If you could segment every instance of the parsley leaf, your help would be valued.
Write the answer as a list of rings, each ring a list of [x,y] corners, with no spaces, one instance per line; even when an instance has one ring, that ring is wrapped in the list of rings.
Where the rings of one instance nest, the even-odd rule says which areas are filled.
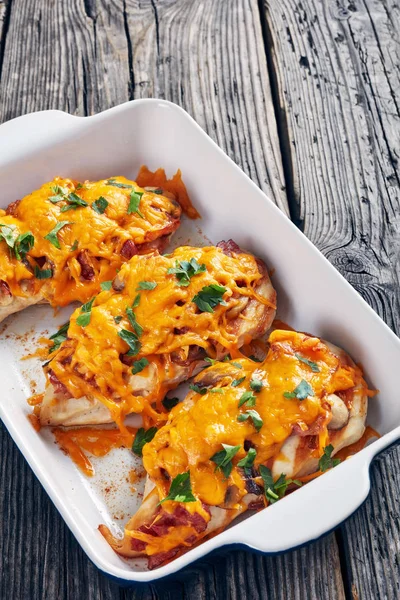
[[[156,189],[152,190],[151,191],[151,192],[158,195],[163,194],[163,189],[159,188]]]
[[[132,370],[132,374],[134,375],[142,371],[145,367],[149,365],[149,362],[147,358],[144,357],[136,361],[134,361]]]
[[[201,387],[195,384],[190,384],[189,387],[192,390],[197,393],[201,395],[205,395],[207,392],[207,388],[205,387]]]
[[[211,388],[210,391],[212,393],[218,393],[223,394],[224,392],[223,388],[219,388],[213,387],[215,388]]]
[[[137,294],[133,302],[132,307],[133,308],[135,308],[139,306],[140,302],[140,294]]]
[[[53,229],[45,236],[43,236],[57,248],[59,249],[61,248],[57,235],[60,230],[67,225],[71,224],[70,222],[66,221],[59,221]]]
[[[127,353],[128,356],[133,356],[137,354],[140,350],[141,345],[135,333],[132,332],[125,329],[118,332],[119,337],[125,341],[127,345],[128,345],[130,349]]]
[[[99,198],[92,203],[91,207],[95,212],[99,214],[103,214],[108,206],[108,201],[102,196],[99,197]]]
[[[242,468],[246,470],[246,469],[249,470],[253,467],[254,461],[256,457],[256,451],[254,448],[250,448],[246,456],[237,463],[237,466]]]
[[[244,368],[243,367],[240,363],[232,361],[231,364],[235,366],[240,369]]]
[[[143,195],[143,192],[137,192],[133,189],[130,194],[130,199],[127,211],[128,215],[129,214],[137,213],[141,218],[144,218],[143,214],[140,212],[139,207],[141,199]]]
[[[263,421],[261,417],[257,411],[252,409],[249,410],[246,410],[245,413],[242,413],[238,415],[237,420],[239,422],[243,422],[249,419],[249,418],[253,421],[253,425],[258,433],[263,425]]]
[[[195,258],[191,258],[191,261],[175,261],[175,267],[167,269],[167,274],[175,274],[178,281],[178,286],[187,287],[190,283],[191,278],[197,275],[206,271],[206,264],[199,264]]]
[[[309,383],[303,379],[296,387],[293,392],[283,392],[283,396],[288,399],[296,398],[300,400],[303,400],[310,396],[314,395],[313,389]]]
[[[180,402],[179,398],[175,397],[169,398],[167,397],[166,396],[162,402],[162,403],[165,409],[169,411],[173,408]]]
[[[123,317],[119,315],[120,316],[116,316],[115,315],[114,320],[117,324],[121,322],[119,321],[121,321]]]
[[[263,384],[261,380],[254,378],[252,378],[250,382],[250,387],[253,391],[257,393],[260,392],[263,387]]]
[[[106,184],[109,185],[116,187],[125,189],[126,188],[132,188],[132,185],[122,183],[118,182],[113,178],[110,179],[106,181]]]
[[[224,449],[216,453],[209,459],[216,464],[216,470],[221,470],[227,480],[231,472],[233,467],[232,463],[232,459],[237,453],[241,447],[240,445],[235,446],[231,446],[226,444],[222,444]]]
[[[0,225],[0,240],[3,239],[10,248],[14,248],[15,243],[16,239],[16,226],[14,225]]]
[[[244,375],[242,378],[236,379],[232,381],[231,385],[232,387],[236,387],[240,385],[246,378]]]
[[[22,260],[31,249],[33,248],[35,240],[34,237],[30,231],[19,235],[15,241],[14,250],[17,260]]]
[[[212,313],[215,307],[219,304],[226,306],[226,303],[223,299],[223,294],[228,290],[224,287],[216,284],[212,284],[204,287],[194,297],[192,301],[195,303],[201,312],[207,312]]]
[[[132,451],[138,456],[142,457],[142,452],[144,445],[152,440],[157,432],[157,427],[153,427],[147,430],[143,428],[138,429],[133,442],[132,447]]]
[[[128,317],[129,322],[137,336],[138,337],[142,336],[143,330],[142,326],[137,323],[135,314],[134,313],[132,309],[133,308],[127,307],[126,309],[126,313]]]
[[[105,281],[100,284],[101,290],[104,291],[109,291],[111,289],[112,285],[112,281],[111,280],[109,281]]]
[[[68,203],[62,207],[60,211],[61,212],[66,212],[70,210],[75,210],[80,207],[84,207],[88,206],[88,203],[73,192],[69,193],[67,197],[62,198]]]
[[[255,406],[256,402],[256,398],[254,394],[250,391],[245,391],[242,395],[239,400],[238,408],[239,407],[240,407],[244,404],[245,404],[250,407],[251,407]]]
[[[206,357],[205,356],[204,361],[209,363],[212,367],[215,363],[219,362],[215,359],[210,358],[212,357]]]
[[[295,355],[297,359],[304,363],[308,365],[314,373],[320,372],[320,369],[317,363],[306,358],[301,356],[300,354],[296,353]]]
[[[85,327],[90,323],[92,306],[94,301],[96,297],[94,296],[90,301],[82,305],[80,314],[77,318],[76,321],[77,325],[84,327]]]
[[[336,466],[341,462],[339,458],[331,458],[332,450],[333,452],[334,448],[331,444],[324,448],[324,452],[319,461],[319,469],[322,473]]]
[[[34,273],[35,277],[39,280],[51,278],[53,274],[52,270],[50,269],[40,269],[36,264],[34,268]]]
[[[167,496],[162,500],[158,503],[161,504],[168,500],[179,502],[195,502],[196,500],[192,492],[190,478],[190,473],[189,471],[178,475],[172,480],[169,492]]]
[[[75,240],[73,244],[70,249],[71,252],[77,251],[76,250],[78,247],[78,240]]]
[[[53,352],[58,349],[63,342],[67,339],[67,334],[70,323],[69,322],[69,321],[60,327],[58,331],[48,339],[53,340],[53,344],[54,345],[49,348],[49,354]]]
[[[290,484],[295,484],[300,487],[302,484],[299,480],[287,479],[285,474],[281,474],[278,479],[274,482],[272,475],[271,470],[263,465],[260,465],[259,469],[264,485],[264,492],[266,497],[270,504],[274,503],[280,499],[285,495],[287,488]]]
[[[147,290],[153,290],[156,286],[157,288],[157,284],[156,282],[146,281],[140,281],[136,290],[136,291]]]

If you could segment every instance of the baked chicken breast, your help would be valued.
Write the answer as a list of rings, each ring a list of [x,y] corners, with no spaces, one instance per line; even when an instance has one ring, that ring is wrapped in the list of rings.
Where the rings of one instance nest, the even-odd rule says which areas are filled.
[[[168,421],[143,448],[143,461],[148,477],[147,493],[141,507],[128,523],[122,540],[114,537],[105,525],[101,525],[100,530],[115,551],[124,557],[147,556],[150,569],[170,560],[212,533],[225,527],[238,515],[250,509],[260,509],[278,500],[302,483],[296,479],[307,474],[335,466],[333,456],[342,448],[360,439],[364,431],[367,408],[367,387],[361,371],[344,351],[310,335],[289,331],[277,330],[270,334],[268,355],[261,364],[245,358],[217,363],[204,370],[195,378],[192,390],[171,412]]]
[[[115,279],[102,285],[104,290],[90,302],[75,311],[65,332],[65,339],[51,355],[45,368],[47,386],[40,412],[41,425],[91,425],[114,422],[122,429],[124,418],[131,413],[142,413],[148,424],[166,420],[166,411],[162,403],[166,393],[205,367],[211,359],[223,359],[254,339],[264,335],[270,327],[275,314],[276,295],[264,263],[231,242],[221,242],[220,247],[181,247],[165,257],[155,253],[144,256],[135,256],[123,266]]]
[[[0,210],[0,320],[33,304],[49,303],[53,306],[64,306],[74,301],[86,302],[99,291],[101,282],[112,279],[122,264],[137,254],[142,254],[155,250],[163,251],[171,235],[179,227],[182,210],[172,194],[159,188],[145,189],[124,177],[115,177],[105,180],[79,183],[70,179],[57,178],[23,198],[10,204],[5,211]]]

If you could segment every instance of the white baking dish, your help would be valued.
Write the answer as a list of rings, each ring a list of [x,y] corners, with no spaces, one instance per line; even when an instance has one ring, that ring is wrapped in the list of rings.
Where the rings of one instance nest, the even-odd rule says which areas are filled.
[[[58,324],[65,322],[70,308],[55,316],[49,307],[34,307],[8,320],[0,341],[0,416],[27,460],[86,553],[101,570],[121,580],[146,582],[168,575],[214,549],[229,544],[240,543],[263,552],[280,552],[317,538],[343,521],[363,502],[369,491],[369,465],[375,455],[400,437],[400,404],[398,396],[398,370],[400,362],[400,341],[321,254],[218,147],[182,109],[164,100],[137,100],[88,118],[78,118],[54,110],[23,116],[0,126],[0,182],[2,207],[58,175],[80,179],[95,179],[120,174],[133,178],[142,162],[152,168],[163,166],[170,175],[180,167],[193,202],[204,218],[199,222],[186,222],[176,236],[175,245],[205,237],[213,242],[230,238],[263,258],[275,269],[274,282],[278,289],[278,316],[298,329],[314,333],[344,348],[363,366],[372,386],[381,392],[370,401],[368,422],[384,435],[354,457],[265,510],[237,524],[170,563],[151,572],[144,570],[141,562],[125,561],[114,553],[96,529],[100,523],[106,523],[115,530],[121,527],[138,501],[126,485],[117,486],[133,459],[128,451],[116,451],[104,461],[95,461],[99,473],[93,482],[85,478],[55,444],[49,432],[37,434],[26,417],[30,410],[25,399],[31,394],[30,381],[34,379],[39,391],[43,383],[38,360],[21,361],[20,357],[35,346],[34,339],[44,331],[55,331]],[[114,495],[104,494],[104,489],[114,485]]]

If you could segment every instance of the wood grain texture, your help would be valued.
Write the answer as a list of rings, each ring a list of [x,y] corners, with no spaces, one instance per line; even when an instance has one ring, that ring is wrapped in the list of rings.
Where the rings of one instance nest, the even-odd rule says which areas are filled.
[[[283,157],[293,171],[293,195],[290,200],[292,211],[306,234],[393,329],[400,334],[399,286],[400,212],[399,171],[400,135],[399,6],[390,0],[358,0],[349,3],[329,2],[325,0],[266,2],[266,35],[277,79],[276,97],[285,117],[284,127],[287,137],[287,154]],[[346,591],[349,598],[398,598],[400,581],[399,555],[400,515],[398,500],[400,493],[399,468],[400,450],[393,449],[380,457],[371,467],[372,491],[367,503],[340,529],[339,540],[344,555],[342,563],[346,578]]]

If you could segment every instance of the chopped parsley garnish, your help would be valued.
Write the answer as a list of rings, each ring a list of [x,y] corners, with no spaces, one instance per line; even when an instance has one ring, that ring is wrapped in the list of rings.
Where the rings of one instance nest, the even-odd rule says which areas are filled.
[[[142,326],[137,323],[135,314],[134,313],[132,309],[133,308],[127,307],[126,309],[126,313],[131,326],[135,333],[137,337],[141,336],[143,332],[143,330]]]
[[[123,329],[117,333],[121,339],[126,342],[130,349],[127,353],[127,356],[132,356],[136,355],[140,351],[141,345],[136,334],[126,329]]]
[[[250,355],[248,358],[255,362],[260,363],[262,362],[262,360],[258,358],[254,355]]]
[[[153,191],[151,192],[158,195],[163,194],[163,190],[160,188],[158,188],[154,190],[150,190]]]
[[[140,212],[139,207],[141,199],[143,195],[143,192],[137,192],[133,189],[130,194],[130,199],[127,211],[129,215],[130,214],[136,213],[142,218],[144,218],[143,214]]]
[[[201,387],[195,384],[190,384],[189,387],[192,390],[197,393],[201,395],[205,395],[207,392],[207,388],[205,387]]]
[[[243,422],[249,419],[251,419],[255,428],[258,433],[263,425],[263,421],[261,417],[257,411],[253,409],[249,409],[251,410],[246,410],[245,412],[238,415],[237,420],[239,422]]]
[[[70,249],[70,251],[75,252],[78,247],[78,240],[75,240],[73,244]]]
[[[121,321],[123,317],[120,315],[119,316],[115,316],[114,319],[114,320],[117,324],[121,322],[119,321]]]
[[[92,306],[94,301],[96,297],[93,297],[90,301],[82,305],[80,314],[77,318],[76,321],[77,325],[84,327],[85,327],[90,323]]]
[[[209,363],[212,367],[216,362],[219,362],[215,359],[210,358],[212,357],[206,357],[205,356],[204,361]]]
[[[293,392],[284,392],[283,395],[285,398],[290,399],[296,398],[300,400],[303,400],[310,396],[314,395],[313,389],[309,383],[303,379],[296,387]]]
[[[201,291],[200,291],[194,296],[192,301],[195,303],[201,312],[207,312],[212,313],[215,307],[219,304],[226,306],[226,303],[223,299],[223,294],[228,290],[224,287],[216,284],[211,284],[211,285],[203,287]]]
[[[132,188],[132,185],[118,182],[113,178],[110,179],[106,181],[106,184],[109,185],[116,187],[125,189]]]
[[[136,361],[134,361],[132,370],[132,374],[134,375],[142,371],[143,371],[143,369],[149,365],[149,363],[148,359],[144,357]]]
[[[157,284],[156,282],[146,281],[140,281],[136,290],[136,291],[147,290],[153,290],[156,286],[157,288]]]
[[[35,240],[33,234],[29,231],[19,235],[15,241],[14,250],[17,260],[22,260],[31,249],[33,248]]]
[[[103,214],[108,206],[108,202],[104,197],[100,196],[99,198],[92,203],[91,207],[95,212],[99,214]]]
[[[100,284],[101,290],[104,291],[109,291],[111,289],[112,285],[112,281],[111,280],[109,281],[105,281]]]
[[[236,387],[238,386],[245,381],[246,377],[244,375],[242,378],[236,379],[232,381],[231,385],[232,387]]]
[[[68,193],[68,189],[63,188],[60,186],[56,185],[51,187],[51,189],[54,194],[54,196],[49,196],[49,201],[53,203],[57,203],[65,199],[65,197]]]
[[[250,407],[251,407],[255,406],[256,402],[256,398],[252,391],[245,391],[240,398],[239,402],[238,407],[240,407],[244,404],[245,404]]]
[[[169,411],[173,408],[180,402],[179,398],[175,397],[169,398],[167,397],[166,396],[162,402],[162,403],[165,409]]]
[[[220,393],[220,394],[224,393],[224,392],[223,388],[218,388],[214,387],[216,388],[211,388],[210,391],[212,393]]]
[[[334,448],[331,444],[324,448],[324,452],[319,461],[319,470],[322,472],[328,471],[327,470],[337,466],[341,462],[339,458],[331,458],[332,450],[333,452]]]
[[[58,233],[61,229],[67,225],[71,224],[70,222],[66,221],[59,221],[53,229],[45,236],[43,236],[57,248],[60,249],[61,247],[58,238]]]
[[[53,352],[58,349],[63,342],[67,340],[67,334],[70,323],[69,324],[69,321],[62,326],[61,326],[57,333],[53,334],[49,339],[53,341],[53,345],[49,349],[49,354]]]
[[[314,373],[320,372],[320,369],[317,363],[306,358],[301,356],[300,354],[296,353],[295,355],[297,359],[309,366]]]
[[[139,306],[140,302],[140,294],[137,294],[133,302],[132,307],[133,308],[135,308]]]
[[[240,363],[232,361],[231,364],[235,366],[240,369],[244,368],[243,367]]]
[[[247,455],[237,463],[237,466],[242,468],[246,470],[250,470],[253,466],[256,455],[257,454],[255,449],[251,447],[248,451]]]
[[[16,239],[16,226],[14,225],[0,225],[0,240],[4,240],[10,248],[14,248],[15,243]]]
[[[39,280],[51,278],[53,274],[52,270],[50,269],[40,269],[36,264],[34,268],[34,273],[35,277]]]
[[[193,258],[189,261],[175,261],[175,267],[167,269],[167,274],[174,274],[178,282],[178,286],[187,287],[190,283],[191,278],[197,275],[206,271],[206,264],[199,264],[195,258]]]
[[[87,207],[88,203],[73,192],[67,196],[63,198],[67,203],[67,204],[63,206],[60,210],[60,212],[66,212],[70,210],[75,210],[80,207]]]
[[[221,470],[227,480],[231,472],[233,467],[232,463],[232,459],[237,453],[241,447],[240,445],[235,446],[231,446],[226,444],[222,444],[224,449],[216,453],[209,459],[216,464],[216,470]]]
[[[190,473],[189,471],[178,475],[172,480],[169,492],[167,496],[162,500],[158,503],[161,504],[168,500],[179,502],[195,502],[196,500],[192,492],[190,478]]]
[[[299,480],[287,479],[285,474],[281,474],[278,479],[274,482],[272,475],[271,470],[263,465],[260,465],[259,469],[264,485],[264,492],[267,500],[272,504],[279,500],[285,495],[287,488],[290,484],[294,484],[300,487],[302,484]]]
[[[152,440],[157,432],[157,427],[152,427],[147,430],[143,428],[138,429],[133,442],[132,447],[132,451],[138,456],[142,457],[142,452],[144,445]]]
[[[250,382],[250,387],[253,391],[257,393],[260,392],[263,387],[263,384],[261,380],[254,378],[252,378]]]

